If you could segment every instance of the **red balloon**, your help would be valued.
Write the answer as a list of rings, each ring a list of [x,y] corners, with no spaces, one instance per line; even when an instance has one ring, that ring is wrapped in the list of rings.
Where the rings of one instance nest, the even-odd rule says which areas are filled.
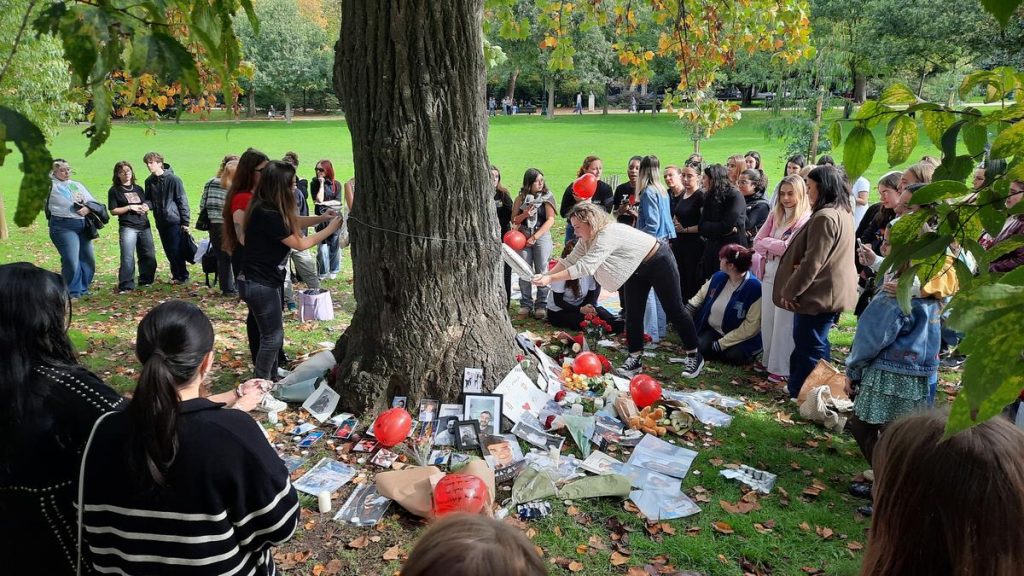
[[[640,409],[651,405],[660,399],[662,395],[662,388],[659,382],[650,376],[645,374],[639,374],[631,379],[630,384],[630,393],[634,402]]]
[[[599,376],[602,374],[602,364],[597,354],[590,352],[582,352],[575,357],[572,365],[572,369],[574,373],[590,377]]]
[[[526,245],[526,236],[517,230],[511,230],[503,235],[503,242],[514,250],[519,251],[523,250]]]
[[[434,490],[433,512],[435,517],[439,517],[449,513],[458,512],[477,514],[483,511],[489,502],[489,491],[485,482],[477,476],[455,473],[447,475],[438,482]]]
[[[399,408],[392,408],[380,414],[373,425],[374,435],[382,446],[386,448],[390,448],[397,445],[406,439],[413,423],[411,416],[405,409]]]
[[[589,199],[594,196],[597,188],[597,179],[592,173],[585,173],[577,179],[574,182],[572,186],[574,195],[580,199]]]

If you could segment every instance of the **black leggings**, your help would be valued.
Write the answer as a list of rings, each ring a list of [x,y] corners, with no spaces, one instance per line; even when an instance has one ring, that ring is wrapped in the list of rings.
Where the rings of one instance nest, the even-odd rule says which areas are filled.
[[[667,319],[672,323],[686,350],[698,349],[698,338],[692,317],[685,310],[681,294],[679,275],[673,253],[667,244],[660,242],[656,252],[649,260],[642,262],[624,284],[626,300],[626,333],[629,352],[640,352],[643,348],[643,317],[649,292],[653,289],[665,312]]]
[[[718,341],[723,335],[719,333],[708,325],[698,333],[699,349],[702,355],[707,359],[717,360],[734,365],[744,365],[752,362],[753,358],[743,353],[737,345],[726,348],[719,351],[715,351],[712,346],[714,342]]]

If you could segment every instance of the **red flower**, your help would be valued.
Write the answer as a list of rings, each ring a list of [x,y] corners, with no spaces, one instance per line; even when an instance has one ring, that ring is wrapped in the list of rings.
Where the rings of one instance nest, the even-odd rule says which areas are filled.
[[[545,430],[546,429],[550,429],[552,425],[555,418],[555,415],[551,414],[553,415],[548,415],[544,423]]]
[[[522,362],[524,360],[525,356],[522,354],[518,354],[516,357],[516,361],[518,362]]]
[[[591,325],[591,322],[585,320],[580,323],[580,327],[585,329]]]
[[[603,373],[610,373],[612,370],[612,366],[608,358],[604,355],[598,354],[598,358],[601,363]]]
[[[584,335],[580,334],[573,337],[574,342],[582,346],[585,340]]]
[[[561,402],[565,398],[567,394],[565,390],[558,390],[560,391],[556,392],[555,397],[554,397],[556,402]],[[550,424],[547,424],[547,427],[550,427]]]

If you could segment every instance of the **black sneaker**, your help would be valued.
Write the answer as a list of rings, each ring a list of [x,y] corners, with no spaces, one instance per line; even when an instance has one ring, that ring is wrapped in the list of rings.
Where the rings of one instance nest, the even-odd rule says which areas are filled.
[[[960,355],[948,355],[940,359],[940,367],[949,370],[959,370],[966,361],[966,356]]]
[[[685,355],[682,366],[681,376],[688,379],[696,378],[701,372],[705,364],[704,360],[699,351]]]
[[[637,375],[642,369],[642,355],[628,355],[621,367],[616,370],[616,374],[625,378],[631,378]]]
[[[849,488],[849,493],[856,497],[866,499],[871,499],[872,484],[865,482],[853,482]]]

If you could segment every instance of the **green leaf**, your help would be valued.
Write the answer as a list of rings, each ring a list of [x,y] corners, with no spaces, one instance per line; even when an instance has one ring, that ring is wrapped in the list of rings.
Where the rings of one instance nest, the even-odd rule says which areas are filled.
[[[51,184],[48,174],[52,166],[52,157],[46,145],[44,135],[31,121],[21,114],[7,107],[0,106],[0,130],[3,134],[3,140],[15,143],[22,156],[20,168],[24,175],[19,190],[17,207],[14,220],[18,226],[29,226],[43,208],[50,192]],[[4,159],[0,156],[0,166]]]
[[[879,102],[886,105],[912,105],[918,102],[918,98],[910,88],[901,83],[896,83],[886,88],[882,93]]]
[[[993,142],[990,154],[992,159],[1006,158],[1020,155],[1024,155],[1024,121],[1019,121],[998,134]]]
[[[963,120],[958,120],[948,127],[942,136],[940,148],[944,158],[947,158],[956,156],[957,140],[961,129],[966,122]]]
[[[962,129],[963,140],[971,157],[978,157],[984,154],[988,139],[988,135],[986,127],[982,123],[974,122],[968,122]]]
[[[940,180],[928,184],[914,192],[911,201],[911,205],[926,205],[953,198],[964,196],[969,193],[968,187],[961,181]]]
[[[842,139],[842,127],[840,122],[836,121],[830,127],[827,136],[833,147],[834,148],[840,146]]]
[[[969,356],[963,374],[963,386],[954,403],[947,426],[947,436],[1000,414],[1004,407],[1015,399],[1024,387],[1024,364],[1021,360],[1021,352],[1024,347],[1024,333],[1019,328],[1024,319],[1024,286],[1014,286],[1003,284],[991,284],[960,291],[951,301],[949,325],[967,334],[958,348]]]
[[[843,163],[850,181],[854,181],[862,175],[870,166],[875,150],[875,141],[872,132],[863,126],[859,125],[853,128],[847,138],[843,148]]]
[[[918,128],[916,122],[907,115],[899,115],[892,120],[888,127],[886,138],[887,142],[888,162],[890,167],[900,164],[906,161],[917,145],[918,137]]]
[[[937,167],[933,176],[933,181],[940,180],[945,180],[964,181],[973,171],[975,167],[975,163],[971,156],[964,155],[953,157],[945,157],[939,167]]]
[[[913,281],[921,265],[915,265],[902,273],[899,277],[897,283],[897,291],[896,293],[897,301],[902,311],[906,314],[910,314],[911,308],[911,301],[912,297],[911,292],[913,285]]]
[[[90,155],[102,145],[109,138],[111,127],[111,116],[113,107],[112,100],[112,95],[107,89],[105,85],[101,83],[94,87],[92,92],[94,109],[93,124],[87,128],[84,132],[90,139],[89,147],[86,153],[86,156]]]
[[[1019,248],[1024,247],[1024,238],[1018,237],[1011,237],[994,245],[984,254],[984,258],[979,262],[979,266],[987,266],[996,260],[1005,255],[1015,251]]]
[[[995,237],[1001,230],[1005,222],[1005,214],[992,204],[986,204],[981,207],[979,211],[979,216],[985,229],[991,236]]]
[[[155,74],[162,82],[168,84],[178,81],[190,89],[198,91],[199,83],[198,73],[192,55],[177,40],[166,34],[159,32],[154,32],[148,35],[140,35],[133,38],[130,69],[133,74],[138,75],[148,72]]]
[[[955,115],[946,111],[930,110],[924,110],[921,115],[923,124],[925,131],[929,138],[937,147],[941,147],[942,136],[946,131],[956,120]]]

